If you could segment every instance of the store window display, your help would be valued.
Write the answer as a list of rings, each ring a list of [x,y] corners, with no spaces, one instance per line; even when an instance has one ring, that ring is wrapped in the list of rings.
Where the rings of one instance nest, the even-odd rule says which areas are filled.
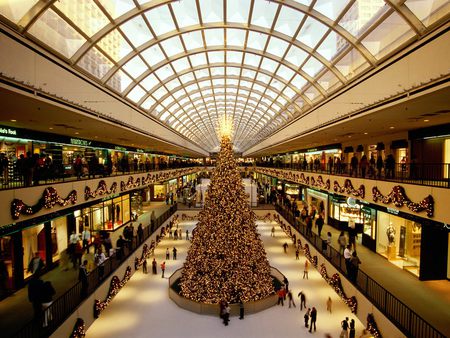
[[[45,233],[44,224],[40,224],[35,226],[28,228],[22,231],[23,258],[24,274],[24,278],[30,277],[32,273],[27,269],[31,261],[34,257],[37,252],[39,256],[45,263],[46,255],[46,248]]]
[[[376,251],[398,267],[405,269],[418,276],[420,267],[421,230],[421,224],[413,221],[409,220],[384,212],[378,212],[378,222]]]

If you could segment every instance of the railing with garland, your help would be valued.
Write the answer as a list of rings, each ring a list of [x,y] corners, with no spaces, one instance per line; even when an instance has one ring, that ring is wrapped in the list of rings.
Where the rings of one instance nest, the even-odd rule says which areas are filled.
[[[368,275],[359,269],[356,281],[352,284],[374,305],[401,331],[408,337],[415,338],[446,338],[446,336],[439,331],[419,315]],[[324,244],[324,240],[315,233],[307,234],[306,225],[296,218],[291,211],[286,209],[279,205],[276,205],[275,210],[288,221],[290,225],[306,238],[337,270],[347,275],[344,257],[340,252],[328,245]]]
[[[15,338],[34,338],[49,337],[74,311],[85,299],[82,295],[82,289],[80,281],[55,300],[53,302],[47,310],[52,315],[52,320],[48,322],[48,326],[43,327],[43,314],[40,318],[34,319],[25,324],[22,328],[11,336]],[[130,256],[135,255],[136,250],[167,220],[177,211],[177,205],[175,204],[169,209],[145,227],[142,242],[139,242],[136,236],[127,248],[125,248],[124,253],[121,257],[115,254],[108,258],[103,265],[104,268],[103,277],[101,278],[98,267],[89,273],[88,280],[88,288],[87,297],[92,294],[95,290],[127,260]],[[157,236],[155,246],[165,234],[165,226]]]

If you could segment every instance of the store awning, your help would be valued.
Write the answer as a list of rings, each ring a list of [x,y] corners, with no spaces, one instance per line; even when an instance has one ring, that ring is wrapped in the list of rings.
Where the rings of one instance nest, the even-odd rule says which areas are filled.
[[[390,145],[391,149],[393,149],[408,148],[408,141],[404,139],[400,139],[402,140],[396,140],[392,141],[391,146]]]
[[[354,150],[352,146],[348,146],[344,148],[344,153],[353,153],[354,151]]]

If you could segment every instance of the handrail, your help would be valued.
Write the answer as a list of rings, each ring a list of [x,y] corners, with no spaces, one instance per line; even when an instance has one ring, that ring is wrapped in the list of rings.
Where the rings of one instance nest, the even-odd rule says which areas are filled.
[[[82,296],[81,289],[81,282],[78,282],[67,291],[55,300],[53,302],[48,309],[48,313],[51,313],[52,319],[47,322],[47,326],[43,327],[45,313],[40,318],[32,320],[28,322],[14,334],[10,337],[17,338],[33,338],[48,337],[64,322],[83,301],[86,298],[90,295],[110,276],[115,272],[118,267],[131,256],[134,255],[136,250],[153,234],[157,231],[157,229],[177,211],[177,204],[174,204],[153,222],[144,227],[144,234],[142,242],[138,242],[138,238],[134,238],[130,248],[125,248],[125,253],[121,258],[114,254],[104,262],[104,267],[103,278],[100,278],[98,266],[88,274],[88,292],[86,297]]]
[[[365,296],[392,322],[408,337],[427,338],[445,338],[447,337],[429,323],[395,296],[384,288],[360,269],[355,282],[349,281]],[[313,233],[307,234],[305,223],[295,217],[290,210],[287,210],[276,203],[275,210],[287,220],[291,226],[295,228],[308,241],[338,270],[346,276],[347,276],[344,257],[340,252],[328,245],[325,251],[322,246],[323,240],[317,234]]]
[[[341,164],[339,167],[323,165],[313,166],[305,166],[300,163],[276,163],[256,162],[256,168],[287,169],[305,172],[340,176],[351,177],[355,177],[374,180],[381,180],[399,182],[404,183],[438,187],[445,188],[450,188],[450,163],[395,163],[391,169],[386,170],[385,166],[379,169],[372,166],[368,166],[363,170],[358,166],[355,170],[346,164]]]

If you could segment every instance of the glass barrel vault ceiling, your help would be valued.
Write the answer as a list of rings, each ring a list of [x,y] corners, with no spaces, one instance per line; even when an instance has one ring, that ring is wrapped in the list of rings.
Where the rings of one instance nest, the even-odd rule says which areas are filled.
[[[218,122],[224,114],[234,120],[234,144],[238,150],[244,151],[268,136],[291,120],[303,114],[329,95],[411,42],[424,35],[449,13],[449,3],[445,0],[408,0],[404,1],[360,0],[188,0],[167,1],[122,0],[0,0],[0,18],[26,36],[31,37],[78,69],[119,94],[149,114],[210,152],[216,150],[219,144],[216,132]]]

